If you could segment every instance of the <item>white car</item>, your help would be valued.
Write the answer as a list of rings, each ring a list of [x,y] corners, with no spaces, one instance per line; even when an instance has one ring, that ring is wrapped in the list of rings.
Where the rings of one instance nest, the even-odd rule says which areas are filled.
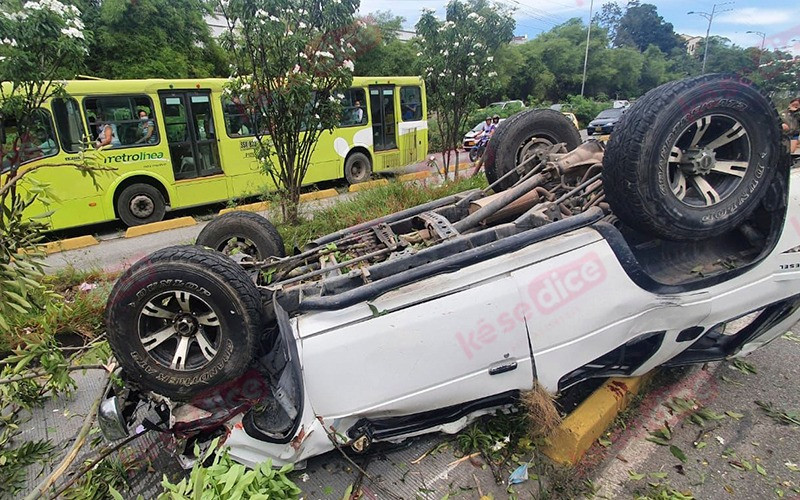
[[[486,169],[492,188],[461,193],[322,237],[287,257],[274,226],[255,214],[236,212],[214,219],[197,239],[201,246],[172,247],[155,252],[122,275],[109,298],[107,330],[126,387],[115,387],[99,411],[102,428],[111,439],[125,434],[139,405],[155,406],[163,430],[203,439],[223,434],[234,458],[247,465],[297,463],[341,446],[364,452],[375,442],[396,441],[433,431],[456,432],[474,418],[510,403],[537,383],[552,394],[592,377],[643,374],[658,366],[704,362],[745,355],[784,333],[800,316],[800,171],[791,171],[774,106],[751,84],[731,77],[708,75],[659,87],[637,101],[619,123],[607,147],[593,140],[581,145],[577,130],[557,111],[536,109],[513,116],[499,127],[488,147]],[[726,324],[747,316],[747,326],[732,332]]]

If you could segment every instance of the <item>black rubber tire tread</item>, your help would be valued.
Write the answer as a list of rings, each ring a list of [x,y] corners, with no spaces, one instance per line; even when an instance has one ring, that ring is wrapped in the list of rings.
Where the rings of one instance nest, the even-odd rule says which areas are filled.
[[[668,83],[650,91],[634,103],[617,123],[606,148],[603,163],[603,185],[605,194],[613,213],[625,224],[639,231],[658,237],[673,240],[703,239],[720,235],[733,229],[755,210],[777,170],[776,166],[784,156],[780,139],[780,117],[768,96],[746,79],[728,74],[709,74]],[[692,114],[701,103],[717,98],[727,99],[740,91],[750,102],[749,116],[763,121],[757,126],[749,125],[750,130],[764,134],[769,157],[765,162],[766,167],[751,193],[743,198],[738,194],[740,189],[746,188],[745,181],[727,200],[744,200],[722,217],[704,215],[711,220],[703,221],[703,209],[676,209],[677,204],[669,203],[669,196],[655,187],[658,170],[656,158],[668,137],[669,126],[676,127],[680,109],[689,109]]]
[[[257,342],[261,341],[265,332],[262,303],[258,289],[242,268],[223,254],[194,245],[166,247],[140,260],[125,272],[115,284],[108,299],[105,318],[109,344],[127,379],[140,387],[179,401],[186,401],[208,389],[239,376],[248,367],[256,349]],[[220,347],[217,357],[222,357],[199,369],[189,372],[170,371],[145,355],[142,362],[144,367],[137,363],[131,350],[139,348],[140,354],[144,353],[138,334],[138,316],[145,303],[160,293],[175,289],[174,280],[185,279],[190,276],[198,280],[205,279],[221,292],[224,303],[213,302],[214,307],[225,309],[219,317],[224,327],[232,320],[235,328],[221,328],[228,346],[226,354]]]
[[[510,119],[503,122],[489,141],[485,153],[485,167],[487,178],[491,184],[516,167],[517,163],[517,154],[521,145],[532,138],[539,137],[547,139],[554,144],[564,142],[568,151],[573,150],[581,144],[580,134],[571,121],[560,112],[548,109],[537,109],[520,112]],[[519,174],[512,174],[495,187],[495,192],[500,192],[513,186],[519,178]]]
[[[355,184],[368,181],[371,177],[373,171],[372,167],[372,163],[367,155],[359,152],[354,152],[347,157],[344,167],[344,176],[349,185]],[[352,163],[359,160],[363,161],[368,166],[366,175],[361,179],[354,178],[350,172],[350,167]]]
[[[118,216],[127,227],[131,227],[159,221],[163,220],[166,210],[166,204],[162,193],[155,187],[149,184],[143,183],[136,183],[124,188],[117,199],[116,208]],[[130,210],[130,200],[138,194],[145,194],[152,198],[154,205],[154,210],[151,216],[143,219],[135,216]]]
[[[257,259],[262,260],[272,256],[282,257],[286,256],[284,243],[280,234],[273,224],[268,219],[253,212],[241,211],[233,211],[215,218],[205,226],[196,239],[196,244],[220,251],[223,244],[233,237],[244,237],[252,241],[256,246],[258,252]]]
[[[484,165],[491,161],[492,165],[494,163],[497,152],[495,146],[498,143],[503,141],[503,136],[505,135],[514,128],[514,124],[524,112],[519,112],[506,119],[498,125],[492,137],[488,142],[484,154]],[[499,177],[497,176],[494,168],[485,168],[485,173],[490,184],[495,182]],[[498,193],[500,189],[498,186]]]

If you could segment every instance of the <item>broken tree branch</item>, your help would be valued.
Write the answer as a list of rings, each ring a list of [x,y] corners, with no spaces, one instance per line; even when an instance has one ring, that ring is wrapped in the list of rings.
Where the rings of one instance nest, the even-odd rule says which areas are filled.
[[[144,429],[144,430],[136,434],[129,436],[113,446],[102,452],[97,458],[86,464],[63,486],[48,499],[57,499],[61,495],[89,471],[91,470],[109,455],[115,452],[127,444],[147,433],[151,429]]]
[[[35,500],[41,497],[43,493],[53,485],[66,471],[76,458],[81,448],[86,441],[99,408],[101,402],[111,382],[110,374],[106,372],[103,388],[85,417],[81,428],[70,450],[61,462],[58,467],[51,472],[46,479],[38,485],[26,496],[24,500]]]
[[[17,375],[1,379],[0,380],[0,385],[24,380],[47,376],[49,374],[44,371],[37,371],[21,375]],[[97,364],[91,364],[87,365],[74,365],[65,367],[67,371],[90,370],[106,369],[105,365]]]

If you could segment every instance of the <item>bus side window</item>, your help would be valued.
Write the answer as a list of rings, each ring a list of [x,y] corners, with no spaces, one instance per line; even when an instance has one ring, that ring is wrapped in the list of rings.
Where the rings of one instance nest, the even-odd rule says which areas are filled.
[[[111,128],[111,143],[107,147],[117,148],[122,147],[138,147],[158,144],[159,140],[152,102],[148,96],[105,96],[103,97],[89,97],[84,99],[84,106],[91,137],[97,145],[101,144],[100,133],[107,128]]]
[[[361,88],[351,88],[342,93],[345,95],[341,101],[342,109],[342,118],[340,122],[341,127],[365,125],[367,120],[365,91]]]
[[[402,116],[402,121],[413,121],[422,120],[422,104],[421,91],[420,87],[401,87],[400,92]]]
[[[254,136],[254,131],[251,116],[252,111],[248,111],[248,107],[241,100],[237,95],[230,98],[223,97],[222,101],[223,115],[227,133],[229,137],[239,137]]]
[[[31,123],[23,130],[14,119],[7,118],[2,121],[4,141],[0,149],[2,153],[2,166],[0,172],[4,172],[12,167],[16,155],[19,154],[19,164],[42,158],[56,155],[60,151],[56,142],[51,116],[46,109],[36,109],[31,116]]]
[[[79,107],[77,101],[72,98],[57,98],[52,100],[52,106],[60,143],[63,150],[69,153],[76,153],[83,149],[84,140]]]

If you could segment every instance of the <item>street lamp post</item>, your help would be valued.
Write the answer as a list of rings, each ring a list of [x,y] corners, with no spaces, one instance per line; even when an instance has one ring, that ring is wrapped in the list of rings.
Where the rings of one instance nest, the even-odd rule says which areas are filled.
[[[587,69],[589,46],[590,39],[592,20],[593,0],[591,0],[590,3],[589,19],[587,35],[585,53],[581,91],[581,97],[585,96],[584,95]]]
[[[717,11],[717,7],[724,5],[732,4],[735,2],[725,2],[721,3],[716,3],[713,5],[711,13],[702,12],[696,11],[690,11],[686,14],[696,14],[708,19],[708,23],[706,35],[702,68],[702,73],[705,74],[706,63],[708,51],[710,31],[714,16],[719,13],[725,12],[732,9],[729,9]]]
[[[760,47],[758,63],[757,67],[760,67],[762,60],[764,50],[766,33],[758,31],[749,30],[745,33],[752,34],[756,34],[761,36],[762,37],[762,41]]]

